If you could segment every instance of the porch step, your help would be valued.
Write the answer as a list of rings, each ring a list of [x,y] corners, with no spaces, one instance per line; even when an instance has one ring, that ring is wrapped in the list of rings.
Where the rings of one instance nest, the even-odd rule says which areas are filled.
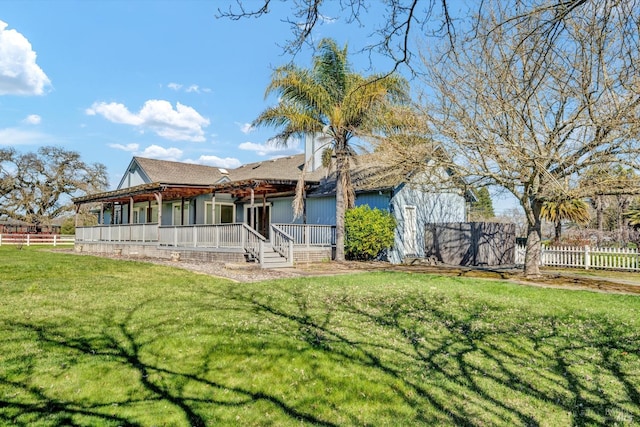
[[[267,243],[264,247],[263,259],[262,268],[266,269],[271,268],[277,268],[292,267],[286,262],[285,258],[275,251],[271,245]]]

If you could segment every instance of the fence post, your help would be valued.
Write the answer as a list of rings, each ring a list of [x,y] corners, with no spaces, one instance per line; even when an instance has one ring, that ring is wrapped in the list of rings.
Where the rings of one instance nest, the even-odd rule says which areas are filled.
[[[30,246],[30,236],[31,235],[27,234],[27,246]]]
[[[0,234],[0,246],[2,246],[2,234]]]
[[[53,245],[55,248],[57,241],[57,235],[54,234],[53,237]]]
[[[590,246],[586,244],[585,249],[584,258],[585,268],[587,271],[590,267]]]

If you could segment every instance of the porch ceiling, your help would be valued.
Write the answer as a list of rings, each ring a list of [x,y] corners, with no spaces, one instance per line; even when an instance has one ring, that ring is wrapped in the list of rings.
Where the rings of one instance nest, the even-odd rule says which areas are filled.
[[[212,191],[218,193],[225,193],[230,194],[234,197],[241,199],[250,197],[253,189],[254,196],[266,194],[285,193],[294,193],[298,181],[286,180],[256,180],[252,179],[250,180],[236,181],[232,182],[217,184],[212,187]]]
[[[252,189],[255,196],[259,195],[272,194],[294,193],[298,181],[286,180],[253,180],[248,180],[229,182],[204,186],[200,185],[152,183],[106,192],[93,194],[76,198],[72,201],[77,205],[99,202],[128,204],[132,198],[134,202],[155,201],[155,194],[162,194],[163,200],[172,200],[195,197],[202,194],[225,193],[240,199],[250,197]]]

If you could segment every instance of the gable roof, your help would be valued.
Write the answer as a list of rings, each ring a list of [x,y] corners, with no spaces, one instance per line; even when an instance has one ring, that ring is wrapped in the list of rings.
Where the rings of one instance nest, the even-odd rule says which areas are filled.
[[[210,185],[217,182],[227,174],[221,172],[219,168],[210,166],[180,162],[152,159],[141,157],[134,157],[132,161],[138,164],[151,183],[159,183],[181,184],[202,185]]]

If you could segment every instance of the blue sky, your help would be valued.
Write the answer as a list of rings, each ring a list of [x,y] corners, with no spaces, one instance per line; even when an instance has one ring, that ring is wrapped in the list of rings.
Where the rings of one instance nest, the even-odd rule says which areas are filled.
[[[106,165],[112,186],[117,183],[133,155],[234,168],[244,163],[302,152],[297,145],[284,150],[266,143],[277,132],[273,129],[251,129],[249,123],[277,99],[263,99],[273,68],[290,61],[291,57],[284,54],[282,46],[290,37],[290,27],[277,12],[262,18],[236,21],[215,18],[219,8],[226,9],[233,1],[105,1],[23,1],[3,0],[0,13],[0,146],[12,146],[21,151],[34,151],[41,145],[55,145],[79,152],[86,162],[100,162]],[[328,18],[315,37],[333,37],[341,45],[348,42],[351,51],[361,48],[369,31],[363,27],[354,32]],[[299,65],[310,66],[310,52],[304,51],[295,58]],[[355,70],[365,72],[370,63],[363,56],[360,70],[353,55]],[[362,38],[354,41],[354,34]]]
[[[302,152],[294,143],[287,149],[266,143],[277,131],[267,128],[251,129],[249,125],[265,108],[278,101],[273,97],[265,100],[264,93],[273,69],[291,60],[282,47],[291,37],[289,24],[283,21],[291,11],[287,2],[273,2],[274,12],[259,19],[232,20],[215,18],[219,10],[235,4],[234,0],[3,0],[0,4],[0,146],[11,146],[20,151],[35,151],[39,146],[54,145],[79,152],[84,161],[105,163],[109,174],[110,187],[115,188],[133,155],[233,168],[241,164]],[[351,61],[355,71],[367,74],[390,70],[388,60],[358,52],[369,43],[383,11],[372,9],[361,15],[361,24],[347,24],[337,16],[327,16],[314,34],[314,40],[332,36],[340,46],[348,43]],[[295,61],[299,66],[311,66],[309,49],[297,54]],[[258,4],[257,0],[246,0],[247,4]]]

